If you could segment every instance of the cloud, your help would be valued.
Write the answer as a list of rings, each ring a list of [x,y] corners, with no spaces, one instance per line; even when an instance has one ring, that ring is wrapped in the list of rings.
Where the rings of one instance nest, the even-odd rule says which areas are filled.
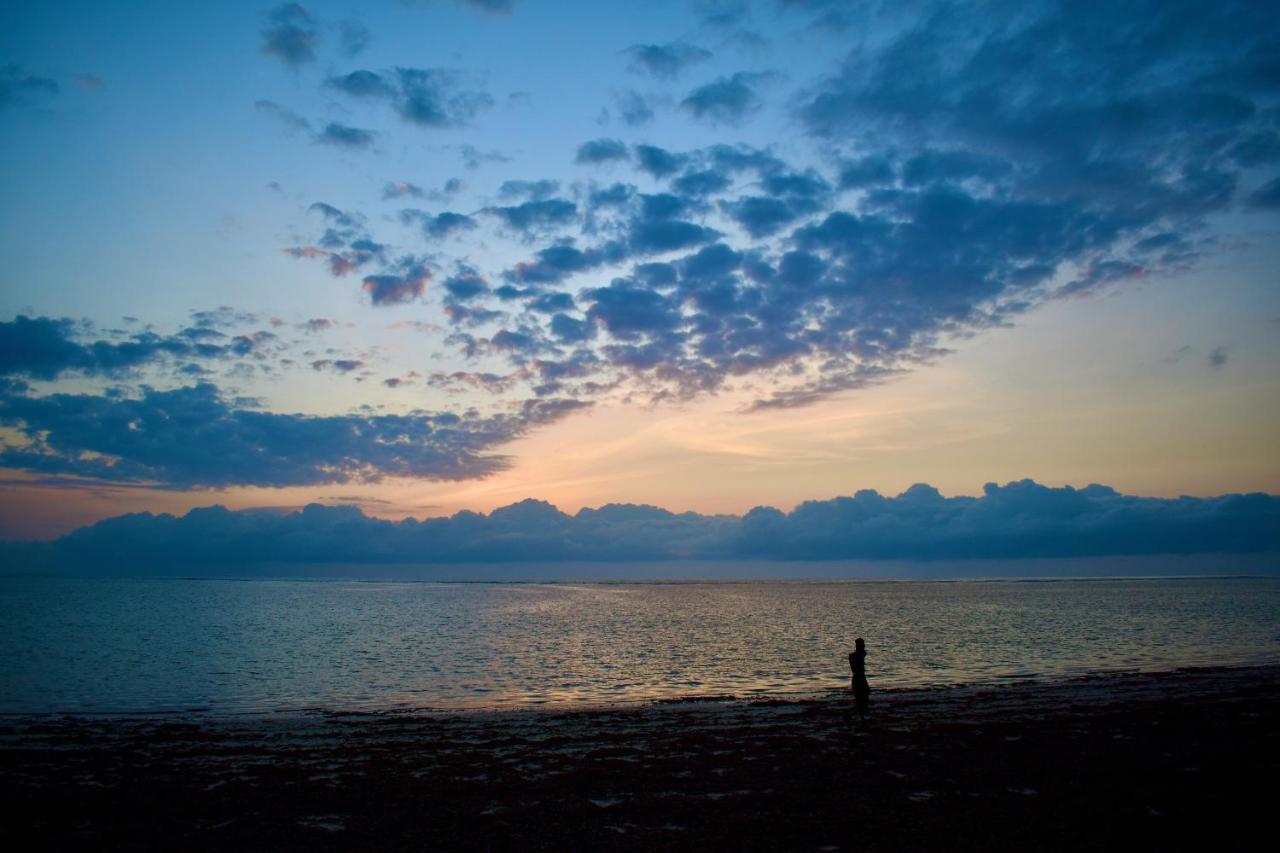
[[[305,8],[295,3],[287,3],[276,7],[269,13],[266,24],[261,33],[261,53],[278,59],[290,67],[296,68],[315,60],[315,48],[318,38],[315,20]]]
[[[753,238],[765,237],[775,233],[796,219],[798,215],[786,202],[772,197],[757,197],[742,198],[723,205],[723,210]]]
[[[631,66],[633,70],[664,79],[673,79],[690,66],[709,60],[712,56],[711,51],[683,42],[674,42],[661,45],[656,44],[634,45],[625,51],[631,58]]]
[[[520,199],[538,201],[550,198],[558,192],[560,188],[559,182],[551,179],[544,179],[535,181],[521,180],[507,180],[502,183],[499,189],[499,196],[505,199]]]
[[[610,261],[620,259],[620,249],[616,247],[582,250],[568,243],[561,243],[538,250],[533,261],[517,263],[514,267],[504,273],[504,279],[514,283],[535,286],[558,283],[577,273],[594,269]]]
[[[318,142],[349,148],[358,149],[368,148],[375,140],[376,135],[370,131],[350,126],[337,122],[330,122],[315,136]]]
[[[584,395],[622,381],[651,400],[692,397],[747,376],[763,391],[746,409],[789,408],[886,381],[945,355],[953,340],[1007,325],[1050,300],[1082,296],[1188,268],[1215,245],[1204,237],[1205,217],[1234,209],[1247,216],[1277,205],[1270,167],[1280,159],[1274,120],[1276,81],[1268,50],[1280,27],[1252,4],[1228,2],[1212,9],[1176,0],[1142,12],[1125,3],[1069,14],[1056,5],[1032,5],[1016,17],[993,17],[962,1],[954,14],[914,15],[890,4],[859,11],[876,36],[857,43],[834,68],[793,97],[792,115],[803,137],[785,149],[817,148],[822,159],[789,161],[778,149],[722,144],[682,151],[644,142],[625,149],[615,139],[590,140],[573,153],[582,163],[613,163],[636,172],[631,183],[562,185],[547,179],[502,182],[497,203],[469,216],[490,216],[521,242],[540,242],[521,262],[485,272],[495,285],[471,296],[445,295],[453,345],[466,357],[507,357],[517,372],[534,370],[531,352],[559,364],[569,346],[592,356],[575,362]],[[681,110],[709,121],[738,121],[756,108],[766,76],[746,73],[719,78],[691,92]],[[312,247],[338,272],[384,273],[386,252],[358,254],[356,241],[371,241],[360,216],[337,211]],[[353,72],[330,83],[354,95],[396,102],[403,87],[396,73]],[[510,316],[516,325],[496,339],[466,335],[461,329]]]
[[[243,573],[257,563],[465,563],[549,561],[796,560],[975,560],[1218,553],[1273,553],[1280,549],[1280,497],[1260,493],[1204,498],[1155,499],[1126,496],[1104,486],[1049,488],[1027,480],[1000,486],[988,484],[980,497],[945,498],[929,485],[916,485],[894,498],[863,490],[851,497],[805,502],[789,513],[762,506],[741,517],[675,513],[650,505],[612,504],[567,515],[545,501],[527,500],[483,514],[463,511],[451,517],[393,522],[366,517],[357,507],[310,505],[294,513],[231,512],[219,506],[192,510],[184,516],[140,514],[120,516],[75,531],[48,546],[55,564],[98,572],[136,571],[139,565],[172,565],[189,572],[193,564],[228,565]],[[329,427],[345,438],[346,423]],[[974,570],[988,571],[991,563],[983,561]],[[397,433],[403,426],[375,426]]]
[[[473,218],[467,215],[452,211],[447,211],[433,215],[420,210],[412,209],[407,209],[400,212],[401,221],[408,223],[418,223],[426,236],[434,240],[440,240],[450,235],[475,229],[478,225]]]
[[[371,40],[371,34],[367,27],[357,21],[351,20],[344,20],[339,25],[341,52],[345,57],[352,58],[363,52]]]
[[[106,83],[99,77],[93,74],[85,73],[73,75],[72,80],[77,87],[86,92],[102,92],[106,87]]]
[[[1252,207],[1267,210],[1280,210],[1280,177],[1268,182],[1250,195],[1247,203]]]
[[[639,168],[658,179],[668,177],[681,169],[687,160],[685,156],[671,152],[658,146],[643,144],[634,146],[634,151]]]
[[[382,97],[391,98],[397,94],[397,90],[393,83],[382,75],[366,70],[356,70],[340,76],[332,76],[327,79],[326,84],[350,96],[360,98],[378,98]]]
[[[26,73],[20,64],[9,64],[0,67],[0,111],[16,105],[29,105],[36,104],[48,97],[58,94],[60,87],[55,79]]]
[[[720,171],[709,169],[689,171],[675,179],[671,186],[673,191],[688,197],[702,197],[721,193],[732,187],[732,180]]]
[[[1218,346],[1211,351],[1208,357],[1208,363],[1211,369],[1216,370],[1225,366],[1230,359],[1230,346]]]
[[[362,281],[362,288],[368,295],[373,306],[385,306],[403,304],[413,301],[422,296],[431,273],[419,262],[412,258],[404,258],[396,265],[398,269],[380,274],[365,276]]]
[[[617,94],[615,101],[615,106],[619,116],[624,123],[631,127],[638,127],[652,122],[655,117],[654,105],[655,99],[630,90]]]
[[[501,16],[510,15],[516,7],[518,0],[456,0],[459,4],[483,13]]]
[[[468,144],[460,147],[461,158],[466,168],[470,170],[475,170],[488,163],[502,163],[509,162],[510,158],[497,150],[484,151]]]
[[[719,78],[713,82],[696,88],[680,102],[680,107],[698,119],[721,124],[738,124],[761,106],[762,102],[754,87],[758,84],[769,79],[771,75],[761,73],[739,72],[731,76]]]
[[[709,242],[717,238],[720,234],[713,229],[687,221],[666,219],[639,220],[634,223],[629,234],[629,245],[633,253],[640,255],[657,254],[685,249]]]
[[[411,256],[391,257],[388,246],[373,240],[365,228],[365,218],[357,212],[342,210],[323,202],[315,202],[307,210],[323,216],[326,226],[315,245],[288,247],[282,251],[295,258],[326,260],[331,275],[341,277],[371,267],[377,271],[363,276],[362,288],[370,297],[373,305],[388,305],[411,300],[422,294],[428,274],[422,260]],[[433,217],[420,211],[410,209],[401,211],[401,220],[407,223],[419,222],[427,234],[437,239],[454,231],[474,226],[465,215],[446,213]]]
[[[626,144],[619,140],[602,138],[586,142],[579,146],[575,159],[575,163],[584,164],[597,164],[631,159]]]
[[[488,282],[473,270],[467,269],[461,271],[456,275],[450,277],[443,282],[443,287],[452,299],[464,301],[473,299],[489,292]]]
[[[327,85],[357,99],[387,100],[402,119],[416,125],[433,128],[446,128],[466,125],[480,112],[493,106],[493,99],[487,92],[464,88],[461,75],[450,69],[398,67],[391,71],[379,73],[363,69],[328,77]]]
[[[255,109],[271,118],[292,134],[305,133],[316,143],[354,149],[363,149],[372,146],[378,136],[374,132],[335,121],[328,122],[318,131],[313,132],[311,122],[303,116],[275,102],[268,100],[260,100],[255,103]]]
[[[628,280],[616,279],[606,287],[591,289],[584,292],[583,297],[592,303],[587,316],[601,324],[615,337],[621,340],[635,340],[641,334],[652,335],[676,330],[682,323],[678,302]]]
[[[326,371],[343,374],[349,373],[359,369],[365,365],[365,362],[357,359],[322,359],[318,360],[313,360],[310,364],[311,369],[315,371]]]
[[[383,200],[388,200],[405,197],[416,198],[422,198],[426,195],[423,188],[410,182],[404,181],[393,181],[385,184],[382,195]]]
[[[397,108],[402,117],[413,123],[430,127],[448,127],[466,124],[479,112],[493,105],[492,97],[485,92],[459,89],[457,75],[447,70],[432,69],[399,68],[395,70],[401,86]]]
[[[117,482],[153,483],[172,488],[217,488],[240,485],[273,487],[375,481],[390,475],[443,480],[480,479],[508,466],[508,459],[490,451],[524,434],[529,428],[558,419],[586,405],[572,400],[529,400],[512,412],[490,415],[439,413],[432,414],[319,416],[265,412],[238,406],[209,383],[164,391],[144,387],[138,397],[58,393],[39,397],[7,392],[0,396],[0,422],[20,432],[22,442],[1,438],[0,466],[38,472],[73,475]]]
[[[277,121],[286,129],[295,132],[310,132],[310,122],[303,116],[270,100],[260,100],[255,102],[255,109]]]
[[[507,227],[513,230],[527,234],[566,225],[576,220],[577,208],[573,202],[559,198],[532,200],[513,206],[498,206],[485,208],[483,212],[496,217]]]
[[[317,333],[326,331],[338,325],[337,321],[327,318],[313,318],[304,322],[302,325],[303,330],[309,333]]]
[[[217,331],[215,327],[226,324],[224,315],[198,312],[195,317],[197,324],[172,335],[161,335],[148,331],[117,339],[82,339],[86,337],[71,320],[19,315],[12,321],[0,321],[0,377],[22,377],[46,381],[56,380],[69,373],[87,376],[122,376],[142,367],[180,360],[235,359],[261,353],[262,347],[274,341],[276,336],[268,332],[229,336]]]

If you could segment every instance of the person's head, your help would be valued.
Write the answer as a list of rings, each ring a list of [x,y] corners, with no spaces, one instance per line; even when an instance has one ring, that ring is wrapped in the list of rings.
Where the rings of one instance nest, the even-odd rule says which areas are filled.
[[[860,637],[855,639],[855,648],[859,650],[864,649],[865,645],[865,642],[863,638]]]

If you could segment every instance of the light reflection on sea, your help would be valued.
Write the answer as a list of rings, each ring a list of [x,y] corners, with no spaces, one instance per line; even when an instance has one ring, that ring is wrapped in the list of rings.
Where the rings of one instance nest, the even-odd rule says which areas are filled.
[[[228,713],[315,707],[361,709],[551,706],[727,694],[744,697],[837,689],[847,684],[846,655],[855,636],[867,637],[872,687],[925,686],[1104,671],[1280,660],[1280,579],[1186,579],[928,582],[924,581],[637,583],[438,583],[350,581],[0,578],[0,712],[120,712],[201,708]]]

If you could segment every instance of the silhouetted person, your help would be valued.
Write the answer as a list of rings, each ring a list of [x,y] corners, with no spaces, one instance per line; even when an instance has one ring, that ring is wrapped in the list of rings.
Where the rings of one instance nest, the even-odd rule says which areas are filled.
[[[865,721],[869,703],[869,696],[870,690],[865,671],[866,650],[864,639],[859,637],[855,641],[855,650],[849,654],[849,662],[852,674],[851,689],[854,696],[856,709],[861,721]]]

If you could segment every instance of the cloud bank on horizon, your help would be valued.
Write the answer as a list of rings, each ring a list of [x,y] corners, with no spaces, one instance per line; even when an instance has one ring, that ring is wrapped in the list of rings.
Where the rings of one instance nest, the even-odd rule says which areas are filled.
[[[500,449],[530,431],[602,402],[660,404],[751,388],[747,412],[796,408],[887,381],[945,358],[958,341],[1006,325],[1049,303],[1187,271],[1231,248],[1221,217],[1276,217],[1280,200],[1280,17],[1254,2],[979,3],[781,3],[698,3],[675,9],[671,39],[646,42],[584,23],[580,35],[605,44],[612,100],[574,105],[598,119],[596,135],[555,135],[535,110],[568,92],[539,86],[564,79],[530,72],[529,90],[501,91],[513,76],[466,51],[378,52],[393,32],[315,4],[286,3],[246,16],[257,46],[251,80],[264,91],[232,91],[275,136],[274,146],[302,157],[359,158],[361,181],[293,170],[288,220],[270,225],[277,257],[317,287],[340,285],[349,314],[316,318],[303,301],[292,319],[252,304],[193,311],[187,317],[131,320],[12,312],[0,328],[0,466],[20,472],[179,489],[373,482],[387,476],[450,480],[488,477],[512,464]],[[716,544],[688,548],[708,554],[785,542],[792,555],[825,554],[804,507],[785,518],[757,512],[734,524],[733,545],[708,518],[688,524]],[[54,73],[27,62],[0,65],[0,121],[21,123],[67,98]],[[473,0],[399,8],[456,22],[463,49],[535,10],[513,0]],[[946,522],[912,546],[927,557],[936,535],[964,550],[960,528],[1001,500],[999,490],[970,505],[908,492],[881,521],[948,506]],[[362,401],[339,412],[280,408],[271,396],[308,373],[321,373]],[[425,356],[354,348],[339,338],[350,322],[418,329]],[[403,147],[450,153],[452,174],[389,175]],[[522,157],[506,130],[521,109],[535,112],[515,120],[538,130],[541,157]],[[1101,506],[1121,498],[1080,491],[1071,499]],[[902,532],[884,533],[885,553],[908,546]],[[863,496],[839,511],[862,512],[875,501]],[[1229,348],[1218,348],[1212,366],[1227,365]],[[1186,507],[1159,503],[1161,519]]]
[[[947,497],[921,483],[892,498],[865,489],[850,497],[805,502],[789,513],[761,506],[740,517],[677,513],[650,506],[615,504],[567,515],[544,501],[528,500],[484,514],[465,511],[447,518],[393,522],[368,517],[355,507],[311,505],[289,514],[215,507],[192,510],[184,516],[134,514],[103,520],[34,550],[10,543],[13,569],[28,565],[106,573],[149,571],[158,565],[178,574],[199,563],[251,572],[260,563],[398,563],[443,564],[574,561],[767,560],[771,561],[1001,559],[1280,552],[1280,496],[1254,494],[1201,498],[1155,499],[1122,495],[1107,486],[1049,488],[1028,480],[1000,486],[989,482],[981,497]]]

